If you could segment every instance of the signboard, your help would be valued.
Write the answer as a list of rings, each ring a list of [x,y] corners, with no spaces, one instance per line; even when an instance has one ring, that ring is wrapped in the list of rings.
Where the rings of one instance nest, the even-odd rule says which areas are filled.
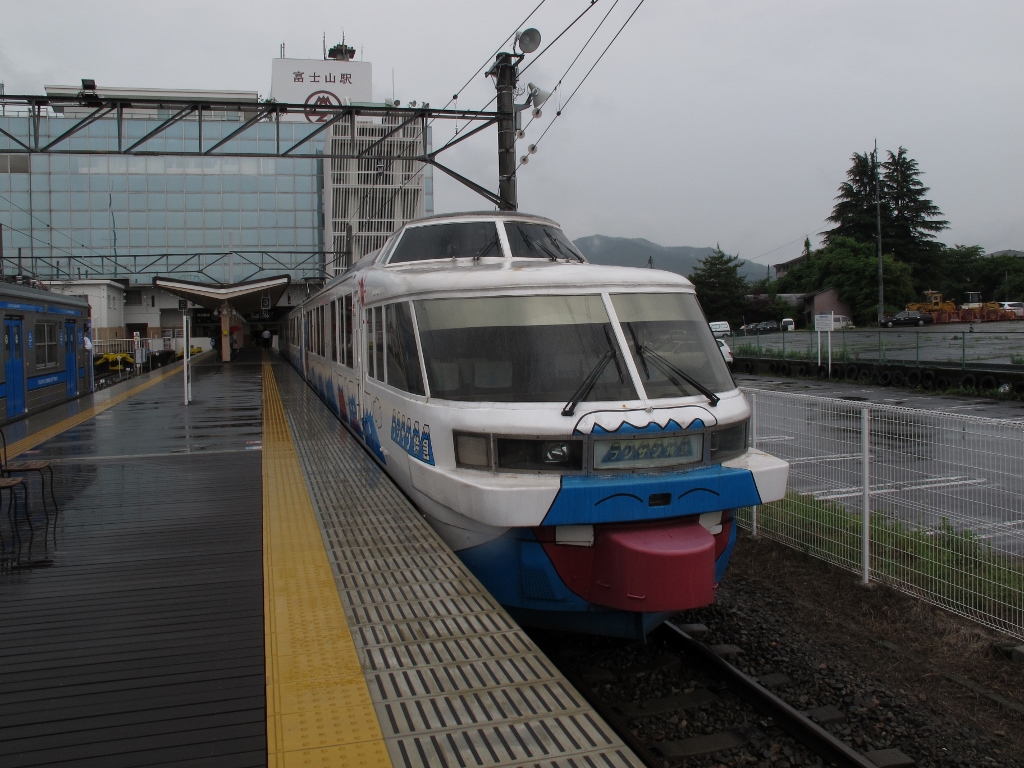
[[[184,299],[179,299],[178,302],[178,307],[179,311],[186,311],[187,307],[187,301]]]
[[[372,102],[372,85],[371,64],[367,62],[307,59],[273,58],[271,95],[277,102],[294,104],[338,106],[355,102]],[[281,119],[314,123],[327,121],[330,116],[310,110],[304,113],[282,115]]]
[[[833,329],[833,313],[823,314],[815,315],[815,331],[820,332],[831,332]]]

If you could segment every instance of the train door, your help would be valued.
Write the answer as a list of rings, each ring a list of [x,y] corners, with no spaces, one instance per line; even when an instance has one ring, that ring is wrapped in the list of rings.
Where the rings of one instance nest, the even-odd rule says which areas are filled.
[[[77,341],[76,326],[75,321],[65,321],[64,343],[65,345],[65,362],[67,378],[67,395],[69,398],[77,396],[78,392],[78,378]]]
[[[25,374],[23,354],[23,322],[21,318],[6,317],[4,322],[5,371],[6,385],[6,414],[9,419],[18,416],[25,412]]]

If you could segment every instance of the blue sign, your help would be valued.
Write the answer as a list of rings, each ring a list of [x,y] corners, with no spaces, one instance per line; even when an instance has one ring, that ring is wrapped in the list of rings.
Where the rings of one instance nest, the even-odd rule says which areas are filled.
[[[29,330],[27,333],[28,344],[28,348],[33,348],[34,344],[33,331]]]

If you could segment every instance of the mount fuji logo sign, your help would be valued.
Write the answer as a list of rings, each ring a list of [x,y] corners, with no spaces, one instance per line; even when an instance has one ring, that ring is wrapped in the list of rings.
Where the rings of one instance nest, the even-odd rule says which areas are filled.
[[[335,94],[329,91],[320,90],[310,94],[305,100],[306,108],[304,113],[307,121],[312,122],[326,122],[330,115],[330,112],[317,110],[316,107],[335,107],[343,105],[339,97]]]
[[[271,97],[279,103],[303,105],[303,109],[282,115],[282,120],[322,123],[331,119],[326,107],[336,107],[352,103],[372,103],[372,72],[370,62],[309,59],[289,59],[280,58],[272,60]]]

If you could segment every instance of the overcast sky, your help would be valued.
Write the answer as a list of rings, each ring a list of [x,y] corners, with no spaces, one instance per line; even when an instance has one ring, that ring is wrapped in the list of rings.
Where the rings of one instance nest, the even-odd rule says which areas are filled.
[[[978,244],[989,250],[1024,247],[1024,4],[1019,0],[646,0],[518,174],[520,209],[551,216],[574,238],[594,234],[646,238],[663,245],[714,246],[769,265],[797,256],[807,234],[816,246],[853,151],[906,148],[919,163],[932,198],[952,224],[940,238],[948,243]],[[0,78],[9,93],[42,93],[46,84],[77,84],[85,76],[107,86],[251,90],[269,94],[271,62],[284,42],[288,57],[321,58],[324,32],[329,46],[343,36],[374,66],[374,98],[395,97],[443,106],[533,9],[540,0],[378,0],[356,3],[333,0],[133,0],[37,0],[5,4],[0,25]],[[553,87],[614,0],[598,0],[580,22],[522,77],[544,87]],[[492,128],[438,159],[496,190],[496,137]],[[639,0],[620,0],[593,42],[562,82],[564,102]],[[549,43],[591,0],[547,0],[530,22]],[[486,208],[485,201],[435,173],[437,212]],[[461,94],[459,107],[482,108],[494,93],[490,80],[479,74]],[[556,94],[520,144],[519,154],[547,128],[557,111]],[[453,128],[440,122],[435,128],[435,148]]]

